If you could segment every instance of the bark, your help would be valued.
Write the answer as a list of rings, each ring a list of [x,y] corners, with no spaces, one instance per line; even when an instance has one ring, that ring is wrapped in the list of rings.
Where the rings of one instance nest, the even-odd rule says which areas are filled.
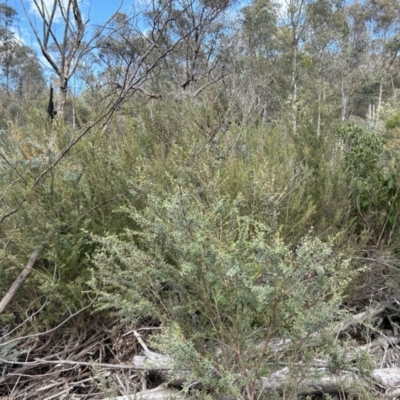
[[[183,394],[175,390],[168,388],[165,384],[161,384],[161,385],[153,389],[141,391],[133,395],[115,397],[102,399],[103,400],[134,400],[132,399],[139,400],[167,400],[184,399],[185,397]]]
[[[298,395],[310,395],[324,393],[339,393],[352,385],[365,381],[357,368],[344,369],[333,372],[327,360],[315,360],[307,364],[301,362],[290,366],[284,366],[273,373],[261,378],[256,384],[262,392],[268,393],[276,391],[283,393],[286,387],[295,383],[298,390]],[[144,350],[144,356],[135,356],[133,364],[140,370],[144,369],[153,374],[157,375],[163,380],[180,387],[189,375],[189,371],[173,369],[173,358],[150,351],[136,332],[134,333]],[[346,357],[350,366],[361,352],[367,352],[373,356],[379,355],[380,349],[396,346],[400,341],[400,337],[393,337],[383,336],[367,344],[347,351]],[[400,368],[377,368],[372,371],[370,377],[373,382],[392,394],[397,393],[396,389],[400,384]],[[352,317],[351,321],[338,324],[333,331],[337,333],[343,332],[357,324],[383,313],[391,303],[384,304],[375,304],[367,310]],[[284,352],[292,342],[288,339],[278,338],[272,338],[267,345],[274,352]],[[260,349],[265,346],[265,342],[261,342]],[[195,382],[185,382],[191,384]]]
[[[171,357],[163,355],[150,351],[139,335],[138,332],[134,331],[135,336],[141,345],[142,346],[144,355],[142,356],[134,356],[133,363],[136,368],[140,370],[148,370],[157,375],[163,380],[174,386],[181,386],[186,380],[189,371],[184,370],[178,371],[174,370],[173,366],[174,364],[173,360]]]
[[[60,89],[58,97],[58,101],[57,114],[61,115],[64,111],[66,101],[68,90],[68,79],[62,79],[61,82]]]
[[[322,362],[316,361],[314,365],[294,365],[292,369],[288,367],[281,368],[272,374],[264,377],[258,382],[259,386],[263,392],[268,393],[276,391],[284,393],[286,386],[295,384],[298,390],[298,395],[313,395],[323,393],[339,393],[345,388],[361,382],[362,378],[357,370],[342,370],[335,373],[331,371],[329,367]],[[173,363],[171,358],[158,354],[154,354],[142,357],[138,356],[134,358],[134,363],[140,370],[144,368],[149,372],[158,376],[174,385],[180,386],[185,382],[184,378],[188,376],[188,371],[174,371],[171,363],[168,371],[166,362]],[[379,368],[372,371],[371,378],[374,382],[388,391],[393,391],[400,386],[400,368]]]

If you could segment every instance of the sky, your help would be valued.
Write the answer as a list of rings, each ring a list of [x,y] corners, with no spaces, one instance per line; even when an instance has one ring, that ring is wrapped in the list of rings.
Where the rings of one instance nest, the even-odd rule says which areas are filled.
[[[32,31],[29,21],[35,26],[40,36],[42,32],[42,21],[34,4],[34,0],[0,0],[13,8],[17,11],[17,22],[13,28],[15,37],[24,44],[35,50],[41,63],[44,68],[44,73],[47,75],[52,73],[52,69],[42,54],[38,43]],[[131,14],[133,9],[137,11],[145,5],[148,0],[78,0],[83,19],[86,22],[89,18],[88,31],[90,35],[90,27],[101,26],[117,11],[129,14]],[[50,13],[55,0],[37,0],[39,4],[43,1]],[[237,0],[238,7],[248,0]],[[62,32],[62,23],[59,27],[59,32]],[[61,0],[65,3],[69,0]],[[55,31],[57,32],[57,26]]]
[[[41,35],[42,29],[42,22],[33,0],[0,0],[2,2],[7,4],[16,10],[18,14],[16,23],[13,27],[15,38],[19,39],[24,44],[35,50],[44,69],[45,74],[52,73],[52,69],[41,53],[40,48],[36,40],[29,22],[29,18]],[[85,22],[89,17],[89,26],[97,26],[102,24],[108,20],[116,11],[127,12],[132,9],[132,3],[136,0],[79,0],[80,8]],[[54,0],[43,0],[46,5],[48,10],[51,10]],[[42,0],[36,0],[39,4]],[[68,0],[62,0],[66,2]]]
[[[98,25],[108,20],[118,9],[120,5],[122,7],[118,10],[122,12],[129,10],[134,0],[80,0],[81,9],[84,20],[90,18],[89,25]],[[18,14],[17,29],[16,35],[27,45],[34,48],[35,40],[28,21],[28,16],[38,28],[41,29],[41,21],[36,10],[33,0],[0,0],[0,2],[4,2],[16,10]],[[50,11],[54,0],[44,0],[44,1]],[[24,6],[28,14],[27,16],[24,10]],[[38,0],[39,4],[42,0]]]
[[[132,4],[137,9],[144,5],[148,0],[78,0],[84,19],[90,18],[89,25],[99,25],[107,21],[117,10],[128,13],[133,10]],[[0,2],[4,2],[15,9],[18,13],[18,24],[19,32],[16,32],[18,37],[20,37],[25,44],[31,47],[33,47],[34,38],[28,22],[28,17],[36,23],[37,27],[40,27],[41,21],[34,4],[34,0],[0,0]],[[37,0],[38,4],[42,1],[46,4],[48,10],[50,10],[55,0],[41,0]],[[237,0],[236,4],[238,8],[247,0]],[[24,6],[29,16],[25,15]],[[62,0],[66,3],[68,0]]]
[[[91,22],[96,23],[106,20],[117,10],[119,5],[122,4],[122,11],[126,10],[131,5],[131,1],[127,0],[80,0],[81,9],[88,15],[89,11]],[[1,0],[17,10],[19,18],[22,20],[26,18],[23,8],[21,4],[22,3],[30,14],[30,16],[35,16],[35,8],[33,0]],[[46,0],[44,1],[50,10],[54,0]],[[39,4],[42,0],[38,0]]]

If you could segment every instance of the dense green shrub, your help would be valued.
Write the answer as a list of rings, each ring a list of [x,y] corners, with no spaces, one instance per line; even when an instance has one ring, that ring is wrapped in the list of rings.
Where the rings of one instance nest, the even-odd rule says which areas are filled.
[[[200,379],[216,399],[222,394],[259,393],[258,378],[275,371],[277,355],[268,344],[277,338],[290,339],[287,349],[281,353],[285,362],[290,364],[336,353],[337,344],[328,328],[341,317],[340,305],[344,292],[349,293],[354,275],[348,259],[352,249],[351,226],[360,194],[354,181],[361,178],[371,188],[385,158],[381,144],[355,129],[339,139],[327,132],[318,137],[310,124],[299,124],[298,137],[289,136],[278,126],[225,124],[223,108],[198,100],[182,104],[169,101],[150,104],[110,122],[106,129],[95,126],[65,154],[52,169],[52,164],[81,132],[56,120],[51,125],[33,110],[25,116],[25,127],[10,124],[10,134],[2,139],[2,155],[7,161],[0,164],[1,216],[18,206],[18,213],[4,220],[0,231],[1,251],[0,290],[7,290],[39,242],[46,241],[46,247],[9,310],[24,313],[28,307],[37,308],[46,303],[39,317],[49,325],[57,323],[70,311],[89,303],[88,289],[97,294],[96,310],[111,310],[131,323],[147,317],[162,325],[162,334],[152,337],[152,345],[161,352],[173,355],[177,366],[189,366],[195,379]],[[372,206],[363,210],[370,220],[383,201],[374,196]],[[3,321],[13,321],[11,313],[1,317]]]
[[[343,143],[345,156],[345,164],[349,188],[349,195],[352,201],[353,215],[360,231],[368,232],[372,236],[374,241],[378,243],[383,239],[391,238],[394,232],[398,230],[399,199],[398,186],[395,169],[391,167],[393,163],[396,152],[390,151],[383,136],[374,130],[368,131],[356,125],[344,125],[337,132]]]
[[[164,326],[162,334],[154,339],[154,346],[166,353],[173,355],[178,367],[189,367],[195,376],[214,390],[216,395],[258,392],[257,379],[274,370],[275,354],[267,344],[275,337],[291,339],[286,361],[304,360],[321,345],[321,337],[314,335],[318,331],[323,331],[340,315],[339,306],[343,293],[353,276],[349,261],[335,251],[331,240],[324,242],[310,234],[306,236],[291,250],[280,237],[276,219],[276,195],[264,190],[264,212],[250,213],[245,197],[240,194],[233,198],[222,193],[211,180],[200,188],[178,179],[167,178],[169,189],[154,192],[150,184],[143,184],[139,190],[146,193],[146,208],[140,211],[129,206],[124,212],[136,223],[140,230],[127,230],[119,235],[92,238],[99,247],[93,260],[95,265],[90,283],[98,298],[98,309],[115,309],[128,323],[134,323],[143,317],[151,318]],[[213,370],[219,378],[208,375]]]
[[[82,300],[93,244],[87,242],[88,232],[101,235],[105,232],[113,233],[136,225],[133,220],[114,212],[120,205],[129,203],[139,210],[146,204],[147,191],[137,189],[144,182],[152,185],[153,196],[161,196],[170,185],[169,179],[179,179],[183,186],[189,186],[204,201],[212,203],[214,196],[205,189],[206,183],[212,183],[228,202],[242,198],[242,215],[264,215],[274,227],[279,227],[282,238],[294,245],[313,227],[316,234],[334,234],[346,228],[342,226],[346,211],[340,160],[335,160],[326,143],[319,146],[317,159],[312,163],[313,156],[306,156],[311,148],[310,139],[299,141],[289,140],[279,129],[254,126],[225,125],[223,107],[213,107],[207,102],[196,101],[180,104],[166,100],[140,109],[132,117],[124,116],[124,132],[112,122],[105,132],[100,126],[91,129],[53,168],[51,166],[70,142],[80,134],[81,130],[74,130],[57,120],[51,126],[36,110],[26,107],[24,127],[11,123],[9,133],[2,138],[2,154],[7,161],[1,164],[2,204],[2,215],[17,207],[19,212],[3,222],[1,239],[5,247],[2,257],[1,285],[5,291],[40,240],[48,243],[38,264],[41,274],[33,274],[26,283],[36,289],[24,292],[28,295],[27,303],[43,294],[72,305]],[[48,172],[35,184],[36,179],[49,168]]]
[[[394,129],[400,127],[400,111],[397,111],[391,116],[386,119],[385,124],[386,129]]]
[[[126,222],[112,215],[113,207],[124,204],[128,195],[126,180],[127,171],[133,173],[137,161],[134,144],[123,138],[116,142],[98,127],[94,129],[60,158],[70,142],[83,133],[55,120],[51,125],[39,115],[38,111],[27,107],[24,126],[10,123],[7,132],[0,137],[1,158],[0,167],[0,217],[10,215],[2,220],[0,232],[0,241],[2,248],[0,255],[0,292],[5,293],[28,260],[31,253],[39,243],[46,243],[33,271],[15,298],[16,309],[10,306],[10,311],[25,313],[25,309],[31,304],[35,307],[46,299],[47,307],[39,316],[49,321],[58,321],[72,309],[78,309],[89,300],[85,293],[90,254],[94,246],[86,240],[87,236],[82,227],[94,233],[114,232],[126,226]]]

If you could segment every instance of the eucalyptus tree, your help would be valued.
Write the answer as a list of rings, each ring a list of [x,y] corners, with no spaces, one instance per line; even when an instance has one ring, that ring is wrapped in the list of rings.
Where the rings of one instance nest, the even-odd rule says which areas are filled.
[[[376,86],[379,86],[379,93],[374,94],[377,103],[375,111],[379,112],[383,101],[389,97],[399,85],[398,74],[398,54],[400,50],[400,6],[399,2],[391,0],[368,0],[365,5],[365,9],[366,17],[371,34],[369,63],[370,67],[369,70],[373,71],[375,75]]]
[[[42,67],[35,51],[29,47],[21,44],[19,44],[13,47],[14,60],[10,70],[10,78],[9,82],[14,94],[20,99],[32,99],[36,98],[43,93],[43,90],[45,86],[45,82]]]
[[[15,38],[12,26],[15,21],[17,14],[16,10],[10,6],[6,3],[2,2],[0,5],[0,56],[1,68],[4,75],[5,83],[5,87],[7,94],[9,91],[9,85],[10,73],[14,57],[13,52],[13,48],[15,44]]]
[[[306,81],[308,77],[316,78],[312,75],[318,70],[321,71],[322,66],[321,62],[327,59],[331,50],[334,45],[334,36],[331,34],[340,32],[339,28],[342,22],[342,10],[344,3],[342,0],[333,1],[319,0],[286,0],[280,9],[279,13],[282,29],[285,29],[286,34],[281,36],[281,42],[288,54],[290,62],[290,77],[288,77],[290,84],[290,99],[292,110],[292,124],[293,132],[296,133],[297,129],[297,116],[299,108],[303,107],[305,103],[300,101],[299,94],[299,85],[302,81]],[[321,98],[321,91],[317,97]]]
[[[138,92],[148,98],[162,98],[166,90],[173,93],[184,91],[194,97],[207,87],[220,81],[227,74],[228,64],[228,56],[224,46],[228,42],[226,32],[227,28],[223,18],[230,5],[229,1],[224,0],[208,1],[188,0],[182,1],[165,0],[154,1],[145,9],[127,14],[118,13],[110,25],[105,29],[104,34],[108,37],[99,47],[98,59],[101,65],[100,82],[109,87],[109,93],[114,94],[115,107],[119,108],[121,104]]]
[[[311,115],[315,116],[317,136],[320,137],[324,123],[330,123],[332,118],[337,117],[337,108],[335,102],[335,93],[334,89],[337,81],[337,72],[335,63],[332,61],[337,59],[340,52],[340,46],[338,43],[347,31],[347,22],[344,1],[340,0],[335,1],[319,0],[310,4],[307,11],[309,15],[309,22],[307,28],[307,40],[304,42],[303,49],[305,56],[302,63],[308,67],[307,73],[307,77],[302,84],[302,105],[309,103]]]
[[[274,114],[285,108],[285,114],[279,117],[287,115],[293,133],[297,133],[297,125],[298,113],[310,104],[310,98],[316,98],[316,103],[321,103],[324,93],[324,80],[329,78],[329,73],[324,73],[330,65],[329,58],[336,50],[335,40],[343,22],[343,1],[309,0],[305,1],[289,0],[280,3],[267,0],[257,0],[242,9],[244,33],[241,44],[245,49],[248,64],[260,80],[258,95],[260,100],[264,94],[263,117],[267,111],[270,115],[267,119],[274,120]],[[250,79],[250,85],[254,83],[254,79]]]
[[[2,93],[3,106],[0,112],[1,127],[6,128],[8,119],[16,116],[20,110],[19,104],[21,100],[36,98],[41,95],[44,85],[43,72],[36,54],[31,48],[23,44],[16,34],[17,28],[17,11],[5,3],[0,3],[0,66],[2,74],[0,74],[0,86]]]
[[[39,14],[42,24],[42,33],[40,33],[29,16],[28,19],[32,30],[43,55],[57,76],[59,80],[60,91],[58,105],[58,113],[62,114],[67,96],[69,81],[76,71],[80,63],[87,54],[93,50],[93,43],[100,35],[102,31],[101,27],[88,35],[88,24],[89,20],[84,20],[82,16],[81,5],[77,0],[54,0],[50,6],[46,0],[33,0],[35,11]],[[28,14],[23,1],[21,2],[28,17]],[[61,36],[57,33],[61,31]]]
[[[238,95],[237,100],[240,104],[241,113],[245,119],[250,118],[257,121],[260,117],[263,122],[269,121],[281,106],[285,97],[284,90],[282,86],[282,71],[278,68],[277,63],[280,52],[278,45],[278,35],[279,31],[278,24],[277,5],[268,0],[258,0],[242,8],[240,22],[236,34],[237,39],[236,54],[237,71],[244,71],[235,75],[233,84]]]
[[[331,86],[335,92],[335,101],[340,99],[338,106],[340,110],[341,119],[345,120],[351,115],[355,114],[363,118],[373,114],[380,109],[383,101],[392,93],[396,86],[397,54],[400,48],[398,36],[399,20],[399,6],[393,2],[380,0],[373,0],[360,3],[346,4],[343,8],[340,29],[335,32],[332,48],[335,52],[330,56],[331,76]]]
[[[164,67],[171,81],[177,89],[182,89],[194,97],[207,87],[217,82],[225,77],[231,64],[228,52],[230,42],[227,12],[230,8],[231,4],[230,0],[218,0],[202,1],[197,0],[182,2],[172,2],[170,11],[172,18],[169,24],[169,29],[161,39],[163,48],[175,42],[179,44],[163,60]],[[148,13],[148,18],[153,21],[154,13]],[[167,15],[162,15],[163,20],[171,18]]]

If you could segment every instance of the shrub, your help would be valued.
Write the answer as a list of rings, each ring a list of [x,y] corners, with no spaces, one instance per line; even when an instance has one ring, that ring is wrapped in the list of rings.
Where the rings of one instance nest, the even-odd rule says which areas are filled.
[[[391,151],[381,134],[374,131],[365,130],[356,125],[345,125],[339,129],[338,134],[344,144],[345,162],[347,173],[354,218],[360,231],[369,232],[377,244],[384,238],[388,238],[392,236],[397,223],[399,211],[399,199],[398,184],[395,178],[397,174],[391,166],[395,158],[396,151]]]
[[[400,111],[397,111],[391,116],[386,119],[385,124],[385,128],[389,130],[394,129],[400,127]]]
[[[143,185],[140,192],[147,192],[147,205],[140,213],[133,208],[124,209],[140,230],[126,230],[123,234],[92,238],[100,246],[93,259],[95,266],[90,284],[99,297],[98,309],[114,309],[130,323],[134,323],[144,316],[158,321],[163,327],[162,334],[154,338],[153,346],[172,356],[180,369],[187,367],[192,371],[192,379],[199,379],[218,396],[224,394],[259,393],[258,378],[274,370],[275,354],[269,345],[272,339],[279,337],[292,340],[284,356],[287,362],[304,359],[321,344],[321,336],[316,337],[315,332],[325,330],[340,314],[338,307],[344,291],[353,276],[349,261],[334,251],[333,240],[323,242],[311,233],[303,238],[295,248],[285,245],[280,237],[275,213],[249,213],[245,198],[239,194],[234,198],[225,196],[210,182],[203,186],[201,194],[197,188],[178,179],[170,178],[169,189],[155,194],[149,185]],[[265,209],[270,210],[274,200],[274,193],[264,192]]]

